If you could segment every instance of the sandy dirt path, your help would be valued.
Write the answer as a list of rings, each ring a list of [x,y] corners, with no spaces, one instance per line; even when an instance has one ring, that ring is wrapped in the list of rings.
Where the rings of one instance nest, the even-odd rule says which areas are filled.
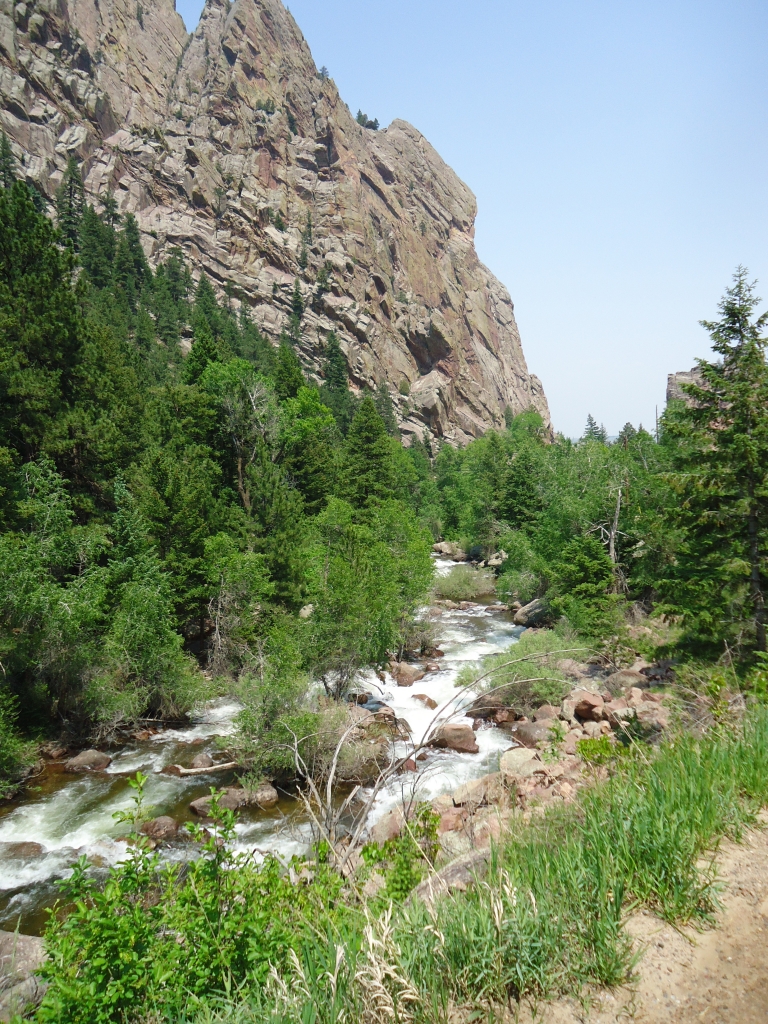
[[[768,1024],[768,831],[749,831],[742,844],[723,843],[717,855],[718,873],[724,887],[720,897],[723,905],[715,928],[702,932],[687,928],[679,932],[649,914],[639,912],[626,925],[645,952],[638,965],[633,984],[616,991],[596,993],[584,1005],[572,999],[522,1010],[518,1017],[519,1024],[703,1024]],[[763,825],[768,827],[768,816],[763,815]]]

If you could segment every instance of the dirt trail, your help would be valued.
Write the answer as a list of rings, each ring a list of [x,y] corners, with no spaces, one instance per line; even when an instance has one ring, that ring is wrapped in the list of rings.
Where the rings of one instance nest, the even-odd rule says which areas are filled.
[[[685,928],[682,934],[646,912],[635,915],[628,923],[628,930],[647,951],[638,964],[634,984],[613,992],[596,994],[588,1006],[569,1000],[538,1007],[536,1013],[527,1008],[519,1015],[519,1024],[680,1024],[768,1024],[768,830],[748,832],[742,845],[724,842],[718,854],[719,875],[725,887],[720,897],[723,904],[716,928],[703,932]],[[768,816],[763,815],[763,824],[768,826]]]

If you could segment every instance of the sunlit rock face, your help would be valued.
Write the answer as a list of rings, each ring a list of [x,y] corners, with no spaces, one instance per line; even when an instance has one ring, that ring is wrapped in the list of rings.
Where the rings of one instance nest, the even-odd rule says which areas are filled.
[[[533,407],[550,423],[541,382],[528,372],[508,292],[479,261],[473,244],[476,198],[416,129],[400,119],[381,132],[359,126],[331,80],[320,77],[297,24],[279,0],[208,0],[198,29],[189,37],[172,0],[37,0],[15,4],[0,0],[0,85],[3,124],[26,176],[52,198],[70,154],[81,160],[87,188],[94,196],[113,187],[122,210],[136,214],[151,261],[175,245],[235,303],[245,302],[265,333],[276,341],[288,320],[294,281],[299,278],[306,308],[302,321],[301,354],[308,373],[318,372],[327,331],[337,331],[356,389],[388,382],[405,438],[425,432],[458,444],[502,424],[506,407],[517,413]]]

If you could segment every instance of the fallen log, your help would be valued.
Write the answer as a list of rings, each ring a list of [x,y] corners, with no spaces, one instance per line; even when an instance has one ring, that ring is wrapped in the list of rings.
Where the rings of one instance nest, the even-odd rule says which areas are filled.
[[[163,769],[161,773],[183,776],[193,776],[202,775],[218,771],[231,770],[238,767],[238,762],[226,762],[228,763],[216,764],[209,767],[201,768],[185,768],[179,765],[170,765]]]

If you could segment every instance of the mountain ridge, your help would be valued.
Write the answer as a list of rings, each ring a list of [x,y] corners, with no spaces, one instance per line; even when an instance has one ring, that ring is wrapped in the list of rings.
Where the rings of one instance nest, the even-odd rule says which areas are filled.
[[[39,0],[16,4],[0,0],[0,90],[3,124],[27,178],[51,200],[70,156],[78,158],[91,197],[114,187],[122,211],[135,213],[151,263],[172,246],[181,246],[197,275],[202,271],[235,302],[247,302],[255,323],[275,342],[289,320],[294,283],[299,278],[305,309],[299,346],[306,371],[318,374],[327,331],[336,330],[356,389],[388,382],[404,438],[423,433],[459,444],[503,424],[505,411],[537,410],[549,427],[549,412],[541,383],[528,371],[508,291],[478,259],[474,246],[475,197],[415,127],[398,119],[378,133],[356,123],[332,80],[319,74],[299,27],[280,0],[208,0],[196,30],[188,35],[172,0],[156,0],[145,8],[131,0]]]

